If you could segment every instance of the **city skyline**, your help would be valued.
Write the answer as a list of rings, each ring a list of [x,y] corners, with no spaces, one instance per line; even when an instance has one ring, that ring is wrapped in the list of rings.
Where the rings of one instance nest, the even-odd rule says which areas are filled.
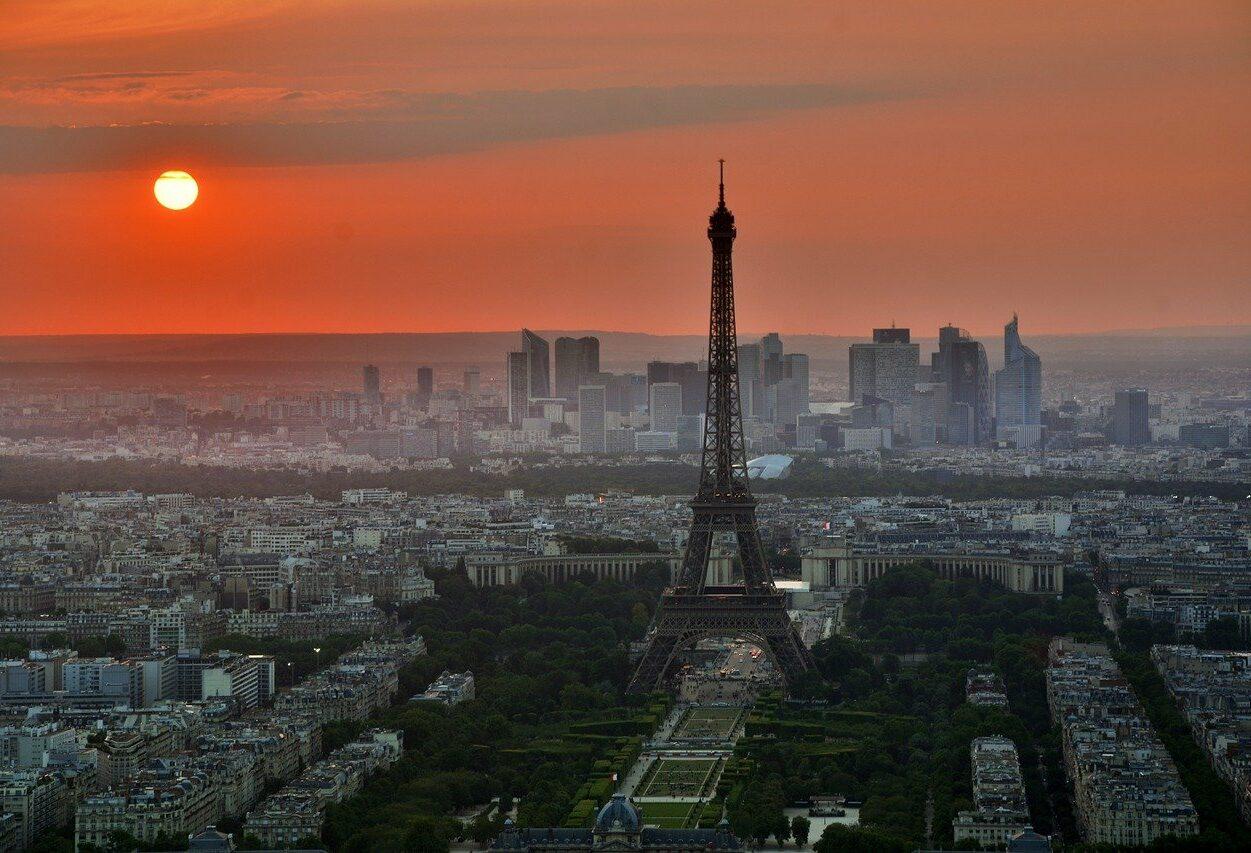
[[[514,4],[421,5],[324,1],[294,12],[284,3],[159,4],[138,0],[123,5],[10,3],[0,83],[0,206],[23,211],[20,227],[0,231],[10,286],[0,333],[435,331],[515,328],[542,302],[550,326],[699,333],[703,260],[689,237],[716,157],[727,157],[739,205],[752,219],[739,244],[740,325],[745,329],[844,334],[904,316],[913,328],[932,328],[954,319],[986,337],[1014,310],[1029,318],[1033,335],[1251,322],[1246,300],[1251,171],[1241,155],[1251,135],[1244,104],[1251,89],[1246,10],[1219,3],[1159,2],[1139,7],[1131,21],[1112,7],[1083,5],[1051,13],[967,3],[906,7],[883,14],[876,4],[776,4],[769,10],[698,3],[641,16],[636,4],[608,4],[593,11],[557,4],[552,15]],[[170,170],[188,170],[199,184],[199,198],[185,210],[165,210],[152,197],[152,180]],[[727,44],[737,60],[729,71],[720,57]]]
[[[1251,850],[1251,161],[1251,7],[1222,0],[1045,3],[572,0],[7,0],[0,34],[0,514],[0,853],[195,851],[626,853]]]

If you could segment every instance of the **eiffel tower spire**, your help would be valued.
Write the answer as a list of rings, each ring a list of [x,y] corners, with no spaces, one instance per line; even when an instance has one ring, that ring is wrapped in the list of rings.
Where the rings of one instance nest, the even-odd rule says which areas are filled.
[[[677,584],[665,592],[656,613],[645,651],[628,689],[635,693],[662,688],[676,656],[703,638],[713,636],[742,637],[760,645],[787,682],[815,666],[810,651],[803,645],[785,610],[784,596],[776,591],[761,545],[755,514],[756,503],[750,492],[740,401],[732,260],[732,247],[737,234],[734,216],[725,203],[724,160],[720,163],[719,202],[709,219],[708,236],[712,246],[712,263],[706,418],[699,485],[692,502],[692,525]],[[714,537],[719,534],[735,540],[742,569],[742,584],[709,585],[708,568]]]
[[[725,204],[724,159],[720,165],[719,202],[709,219],[708,235],[712,248],[711,296],[705,426],[699,487],[692,503],[695,519],[682,567],[681,584],[703,591],[713,534],[720,530],[734,532],[738,540],[745,588],[770,589],[774,586],[765,562],[755,520],[755,502],[750,491],[740,397],[732,256],[733,243],[737,235],[734,216]]]

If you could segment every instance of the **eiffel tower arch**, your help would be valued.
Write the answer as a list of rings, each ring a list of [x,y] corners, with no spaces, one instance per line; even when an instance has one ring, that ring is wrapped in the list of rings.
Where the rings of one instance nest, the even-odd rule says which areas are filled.
[[[736,235],[735,218],[725,203],[723,160],[718,203],[709,220],[708,236],[712,245],[712,270],[706,419],[699,485],[691,504],[693,516],[691,530],[677,583],[663,594],[646,639],[646,648],[628,687],[628,692],[641,693],[665,688],[678,655],[709,637],[738,637],[760,646],[787,684],[816,667],[810,650],[803,644],[785,608],[784,595],[776,590],[762,547],[755,515],[756,503],[750,491],[741,413],[731,248]],[[709,585],[707,568],[715,539],[719,535],[734,539],[742,569],[742,584]]]

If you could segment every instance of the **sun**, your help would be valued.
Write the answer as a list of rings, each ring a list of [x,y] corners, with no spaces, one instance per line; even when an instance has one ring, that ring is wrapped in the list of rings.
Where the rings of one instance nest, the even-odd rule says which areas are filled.
[[[154,194],[158,202],[163,206],[171,210],[181,210],[185,209],[194,203],[198,196],[198,186],[194,178],[185,171],[173,170],[162,173],[154,182]]]

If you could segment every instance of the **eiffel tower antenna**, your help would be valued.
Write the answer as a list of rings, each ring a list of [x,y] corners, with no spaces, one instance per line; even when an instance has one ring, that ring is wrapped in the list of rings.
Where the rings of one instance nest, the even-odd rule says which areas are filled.
[[[703,638],[715,636],[744,638],[759,645],[788,684],[816,665],[789,618],[783,594],[777,591],[764,556],[755,515],[756,504],[750,490],[741,412],[731,248],[737,235],[734,216],[726,206],[724,192],[724,162],[720,160],[718,205],[709,218],[708,236],[712,246],[712,269],[706,417],[699,484],[691,504],[693,520],[677,583],[663,594],[647,639],[647,647],[628,689],[638,693],[664,688],[676,657]],[[741,584],[709,584],[707,572],[715,535],[734,536],[744,577]]]

